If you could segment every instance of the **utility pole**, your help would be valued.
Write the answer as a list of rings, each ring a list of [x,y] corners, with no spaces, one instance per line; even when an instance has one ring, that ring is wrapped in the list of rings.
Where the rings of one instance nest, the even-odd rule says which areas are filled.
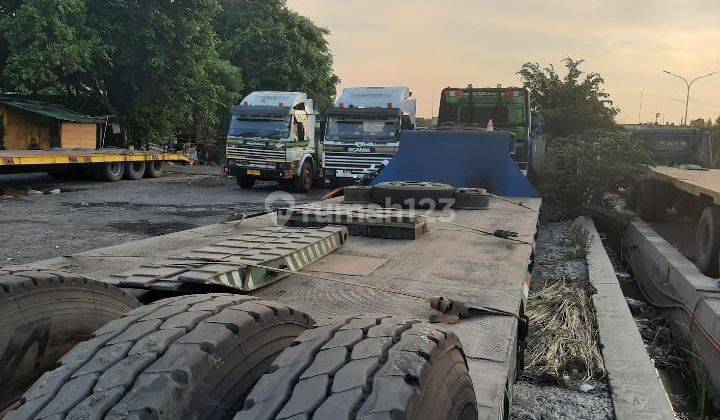
[[[644,93],[642,90],[640,93],[640,101],[638,119],[638,124],[642,124],[642,111],[643,105]]]
[[[704,78],[710,77],[718,73],[714,72],[701,76],[697,77],[689,81],[688,79],[680,75],[673,73],[669,71],[665,70],[664,73],[679,78],[684,81],[687,87],[687,94],[685,104],[685,112],[684,125],[688,125],[688,114],[690,97],[690,93],[692,85],[697,81]]]

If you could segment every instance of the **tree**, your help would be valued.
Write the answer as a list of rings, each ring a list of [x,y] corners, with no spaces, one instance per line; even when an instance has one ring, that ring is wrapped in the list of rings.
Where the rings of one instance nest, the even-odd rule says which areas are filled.
[[[588,130],[583,133],[554,139],[548,150],[548,165],[539,178],[537,183],[544,199],[549,204],[569,216],[574,217],[581,213],[585,206],[599,203],[604,193],[617,190],[620,186],[631,187],[646,171],[644,164],[652,162],[650,154],[643,144],[632,140],[623,131],[603,130]]]
[[[316,109],[323,110],[332,105],[339,79],[333,72],[333,57],[326,38],[328,30],[316,26],[313,22],[289,9],[284,0],[222,0],[223,11],[216,19],[214,25],[221,41],[220,51],[223,57],[242,70],[247,91],[263,90],[300,91],[306,92],[316,103]]]
[[[538,63],[529,62],[524,64],[518,74],[522,77],[525,87],[531,89],[531,104],[533,112],[542,116],[545,121],[546,130],[550,136],[556,136],[560,137],[580,133],[585,130],[607,128],[613,127],[619,111],[609,99],[609,95],[603,89],[604,79],[597,73],[584,73],[580,68],[584,61],[567,58],[563,60],[568,73],[562,78],[552,64],[542,69]]]
[[[136,142],[157,142],[200,120],[214,122],[222,109],[237,101],[242,87],[242,77],[237,69],[219,57],[217,37],[211,23],[220,10],[219,0],[71,0],[25,0],[14,14],[3,19],[2,27],[9,44],[8,66],[4,70],[5,77],[21,92],[62,95],[68,103],[86,104],[86,111],[93,107],[118,116],[127,137]]]

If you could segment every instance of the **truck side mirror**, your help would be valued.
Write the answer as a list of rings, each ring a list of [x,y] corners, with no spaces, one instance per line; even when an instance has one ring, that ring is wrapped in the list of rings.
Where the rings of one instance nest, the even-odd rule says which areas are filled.
[[[296,122],[297,130],[298,141],[302,142],[303,141],[305,140],[305,130],[303,124],[299,122]]]

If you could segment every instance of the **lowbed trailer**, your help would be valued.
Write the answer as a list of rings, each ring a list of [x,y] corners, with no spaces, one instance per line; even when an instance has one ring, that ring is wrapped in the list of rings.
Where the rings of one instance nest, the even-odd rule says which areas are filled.
[[[540,199],[523,199],[523,206],[493,197],[487,210],[456,210],[452,223],[440,221],[447,211],[431,212],[420,236],[413,240],[385,239],[406,218],[389,220],[381,235],[341,236],[339,245],[332,229],[317,243],[293,232],[286,236],[275,228],[278,215],[272,213],[227,224],[215,225],[53,259],[6,270],[67,270],[103,284],[138,287],[136,294],[143,300],[172,289],[172,296],[207,289],[209,282],[231,284],[237,289],[248,284],[219,273],[227,269],[214,263],[253,260],[256,265],[273,264],[268,257],[287,258],[286,276],[245,294],[260,299],[246,302],[244,295],[198,295],[161,301],[139,309],[104,328],[64,358],[60,368],[49,373],[25,395],[22,406],[7,418],[40,418],[50,414],[105,413],[112,419],[137,412],[155,413],[157,418],[186,418],[199,409],[214,413],[222,404],[210,396],[197,402],[194,388],[202,378],[232,370],[229,354],[223,353],[233,338],[253,333],[255,326],[272,327],[274,319],[291,317],[295,329],[275,330],[277,352],[289,346],[271,365],[242,405],[233,407],[230,394],[224,394],[225,410],[240,411],[235,419],[314,418],[476,418],[507,418],[512,389],[521,361],[526,324],[524,314],[528,293]],[[427,300],[438,295],[475,309],[454,325],[440,324],[443,334],[427,322],[436,312]],[[415,407],[427,393],[451,393],[457,400],[452,407],[443,407],[440,396],[436,406]],[[269,356],[258,349],[265,337],[258,334],[253,344],[243,344],[233,354],[255,355],[257,364]],[[507,240],[482,232],[515,231],[518,236]],[[316,327],[293,339],[308,323],[302,312],[317,321]],[[263,236],[283,237],[280,245],[269,247]],[[244,279],[259,279],[257,271],[250,270]],[[289,271],[300,261],[303,271]],[[460,404],[461,412],[444,412]],[[330,317],[343,320],[337,325],[326,319]],[[259,243],[264,251],[254,252]]]
[[[194,161],[184,154],[166,153],[120,149],[57,149],[53,150],[0,150],[0,174],[47,172],[52,175],[62,177],[68,177],[83,171],[88,172],[100,179],[112,182],[117,181],[124,177],[128,179],[138,179],[144,177],[159,177],[162,173],[162,164],[166,162],[174,162],[190,164]]]

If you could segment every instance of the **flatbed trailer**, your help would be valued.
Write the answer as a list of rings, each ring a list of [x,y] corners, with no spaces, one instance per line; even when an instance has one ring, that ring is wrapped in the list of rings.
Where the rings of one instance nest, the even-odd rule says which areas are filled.
[[[103,180],[114,182],[120,179],[124,176],[129,179],[137,179],[144,176],[155,177],[162,173],[162,164],[168,162],[175,162],[189,164],[194,163],[191,158],[183,154],[107,148],[103,149],[65,149],[43,150],[0,150],[0,174],[44,172],[59,176],[70,176],[83,171],[89,172]]]
[[[487,309],[455,324],[442,326],[460,337],[473,385],[479,418],[506,418],[511,402],[512,388],[521,362],[524,333],[523,317],[528,295],[540,199],[524,199],[524,206],[493,198],[489,210],[456,210],[452,224],[437,219],[448,215],[440,210],[428,217],[428,232],[414,240],[397,240],[350,236],[342,248],[295,273],[249,294],[256,297],[276,301],[319,320],[329,317],[349,318],[361,314],[384,314],[428,320],[435,312],[423,297],[441,296],[463,302],[474,307]],[[102,282],[112,282],[113,275],[174,258],[245,233],[276,226],[276,213],[271,213],[228,224],[218,224],[125,244],[5,269],[65,270]],[[511,241],[481,232],[515,231],[519,235]],[[142,298],[146,292],[135,291]]]
[[[647,222],[659,222],[664,219],[669,209],[673,209],[681,216],[687,217],[698,223],[695,235],[695,246],[696,266],[705,274],[712,277],[720,276],[720,170],[712,169],[688,169],[673,167],[658,166],[649,168],[648,176],[636,187],[636,213]]]

